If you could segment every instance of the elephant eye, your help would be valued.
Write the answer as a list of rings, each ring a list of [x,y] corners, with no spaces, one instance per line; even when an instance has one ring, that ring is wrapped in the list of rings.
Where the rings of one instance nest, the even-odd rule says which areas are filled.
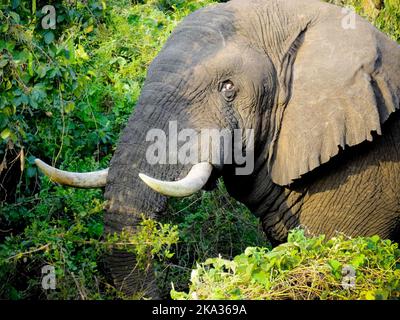
[[[220,91],[226,101],[231,102],[233,101],[236,96],[236,89],[232,81],[228,80],[229,81],[226,81],[221,84],[221,88]]]

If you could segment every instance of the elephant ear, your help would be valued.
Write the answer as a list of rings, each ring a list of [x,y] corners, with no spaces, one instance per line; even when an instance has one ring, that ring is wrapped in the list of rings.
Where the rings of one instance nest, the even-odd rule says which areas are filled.
[[[331,7],[332,13],[307,28],[301,35],[301,41],[296,41],[296,55],[293,62],[290,82],[288,86],[287,101],[277,112],[281,114],[275,126],[275,134],[270,152],[269,169],[272,180],[279,185],[287,185],[326,162],[339,153],[340,147],[344,149],[373,139],[372,132],[381,133],[381,126],[395,110],[399,109],[400,93],[400,47],[357,15],[355,29],[344,29],[342,25],[343,15],[335,7]]]

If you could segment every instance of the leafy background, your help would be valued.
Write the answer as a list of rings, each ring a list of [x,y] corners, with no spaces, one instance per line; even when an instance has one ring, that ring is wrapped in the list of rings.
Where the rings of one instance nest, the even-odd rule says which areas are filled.
[[[208,0],[122,0],[52,1],[37,0],[27,1],[2,1],[0,8],[0,297],[11,299],[105,299],[126,298],[112,284],[102,264],[102,256],[111,246],[121,242],[139,253],[147,249],[137,245],[138,239],[102,239],[103,196],[101,190],[79,190],[57,186],[39,175],[33,160],[38,157],[62,169],[82,172],[107,167],[122,129],[139,96],[148,66],[179,21],[192,11],[216,1]],[[192,269],[197,263],[216,256],[229,259],[241,254],[248,246],[268,248],[268,243],[259,228],[257,220],[242,206],[229,198],[222,184],[216,191],[170,202],[169,219],[162,224],[144,220],[142,236],[151,242],[151,253],[158,261],[156,268],[159,284],[165,297],[169,296],[172,281],[175,293],[194,290],[188,282]],[[350,5],[395,40],[400,41],[400,10],[398,0],[350,0],[346,1],[329,1],[344,5]],[[41,268],[45,265],[55,266],[57,278],[57,290],[43,290],[41,284]],[[57,14],[57,29],[44,30],[40,24],[44,15],[40,9],[47,4],[54,4]]]

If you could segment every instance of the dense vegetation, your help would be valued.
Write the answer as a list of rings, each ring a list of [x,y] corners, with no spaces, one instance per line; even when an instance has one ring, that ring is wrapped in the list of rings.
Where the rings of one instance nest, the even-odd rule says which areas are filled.
[[[231,259],[250,247],[267,247],[268,243],[260,231],[256,219],[244,208],[228,197],[222,185],[214,192],[169,203],[170,219],[161,224],[145,219],[141,231],[136,239],[123,235],[119,238],[102,239],[103,196],[101,190],[79,190],[56,186],[38,174],[33,162],[38,157],[63,169],[77,171],[87,171],[107,167],[122,129],[138,98],[147,67],[178,22],[192,11],[216,1],[208,0],[145,0],[31,1],[9,0],[0,4],[0,297],[14,299],[34,298],[75,299],[102,299],[124,297],[115,289],[103,270],[102,255],[113,245],[122,245],[139,254],[149,250],[147,246],[139,245],[142,238],[146,237],[152,255],[159,261],[156,266],[159,283],[164,293],[168,296],[173,281],[176,291],[187,291],[190,274],[196,263],[221,254],[224,259]],[[394,39],[400,42],[400,8],[397,0],[376,1],[366,0],[330,1],[355,6],[357,11],[368,18]],[[46,265],[54,266],[57,278],[57,290],[43,290],[41,285],[42,269]],[[49,3],[56,7],[57,23],[55,29],[42,29],[42,19],[47,15],[40,10]],[[243,257],[252,257],[254,252],[269,255],[261,249],[248,249]],[[392,291],[385,291],[384,297],[392,296]],[[247,296],[233,293],[232,298]],[[368,254],[373,255],[378,252],[371,250]],[[387,280],[392,287],[396,283]]]
[[[362,299],[367,300],[400,298],[400,250],[397,245],[388,240],[382,240],[378,237],[347,239],[343,236],[339,236],[326,241],[324,236],[310,238],[304,237],[304,230],[292,230],[288,238],[288,242],[272,249],[248,247],[243,254],[236,256],[232,261],[221,258],[213,258],[198,266],[191,274],[191,283],[189,293],[178,292],[172,289],[172,298],[177,299],[205,299],[210,300],[226,299],[235,300],[239,299],[254,300],[265,299],[269,300],[298,299]]]

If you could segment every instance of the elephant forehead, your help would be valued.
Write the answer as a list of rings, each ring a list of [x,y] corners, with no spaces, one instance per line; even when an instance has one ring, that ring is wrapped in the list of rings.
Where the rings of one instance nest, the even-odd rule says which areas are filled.
[[[222,72],[227,71],[227,72],[235,70],[242,69],[244,63],[243,56],[243,51],[234,40],[230,42],[225,44],[217,50],[213,52],[213,54],[209,55],[195,65],[193,71],[194,75],[200,74],[203,72]]]

